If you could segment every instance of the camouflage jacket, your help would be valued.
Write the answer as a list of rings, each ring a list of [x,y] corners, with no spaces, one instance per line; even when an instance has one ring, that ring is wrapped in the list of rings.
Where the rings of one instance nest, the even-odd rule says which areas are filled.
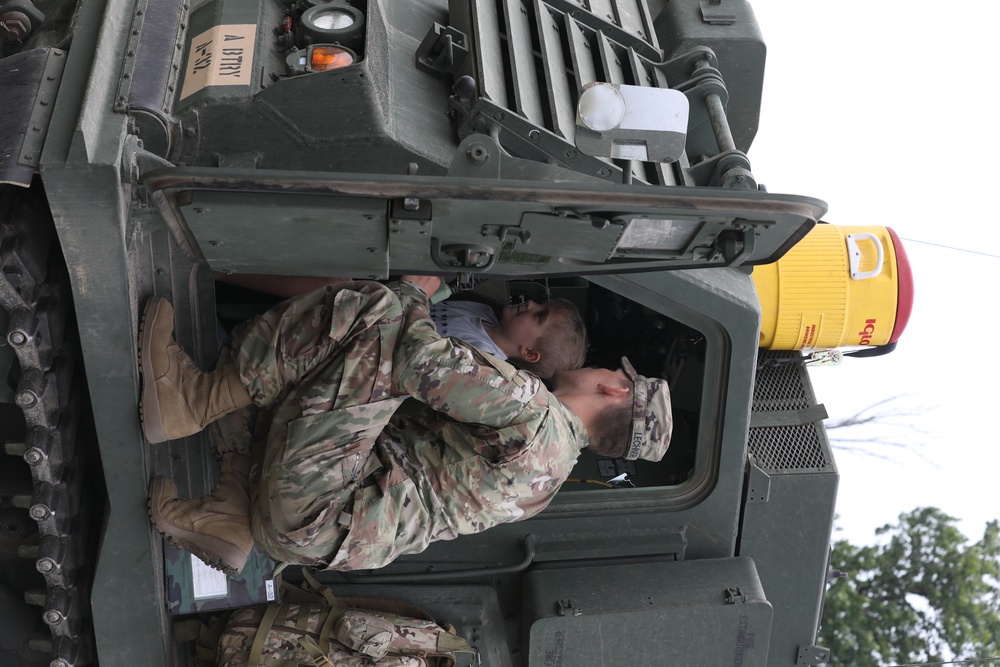
[[[535,376],[453,339],[439,337],[429,317],[427,300],[421,291],[405,283],[397,291],[405,314],[394,354],[392,376],[395,387],[429,406],[412,416],[394,416],[376,441],[374,453],[382,467],[374,476],[375,483],[355,492],[350,531],[329,567],[341,570],[379,568],[401,555],[422,552],[431,542],[483,531],[497,525],[529,518],[546,507],[573,468],[581,449],[589,443],[581,420],[554,398]]]

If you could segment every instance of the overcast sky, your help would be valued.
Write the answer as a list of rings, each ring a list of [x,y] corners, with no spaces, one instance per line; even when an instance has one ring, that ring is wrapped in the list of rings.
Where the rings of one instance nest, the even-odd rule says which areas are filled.
[[[997,212],[992,198],[1000,160],[1000,133],[993,118],[994,54],[1000,3],[976,2],[962,6],[891,1],[759,0],[753,4],[768,47],[761,126],[750,154],[754,175],[772,191],[813,196],[829,202],[828,223],[891,226],[901,237],[996,255]],[[996,488],[1000,470],[1000,442],[996,424],[1000,353],[996,352],[999,258],[910,242],[905,245],[914,270],[916,297],[913,315],[896,351],[883,358],[846,360],[842,366],[811,371],[817,395],[833,417],[845,417],[877,401],[898,396],[898,405],[913,414],[909,424],[892,429],[892,439],[914,442],[908,449],[871,445],[872,452],[887,458],[840,452],[839,535],[855,543],[872,543],[875,528],[918,506],[934,505],[961,519],[960,528],[972,541],[981,538],[985,522],[1000,517]]]

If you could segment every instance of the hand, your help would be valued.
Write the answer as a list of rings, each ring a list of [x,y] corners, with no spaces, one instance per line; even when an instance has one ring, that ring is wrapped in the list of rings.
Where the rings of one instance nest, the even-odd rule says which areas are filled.
[[[401,281],[409,283],[417,287],[429,297],[435,293],[439,288],[441,284],[441,278],[434,276],[402,275]]]

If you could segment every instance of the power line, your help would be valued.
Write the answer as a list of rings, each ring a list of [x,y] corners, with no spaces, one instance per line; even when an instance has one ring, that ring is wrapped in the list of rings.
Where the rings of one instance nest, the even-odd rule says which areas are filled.
[[[997,255],[989,253],[951,246],[908,238],[900,237],[903,241],[922,244],[941,248],[985,256],[997,259],[1000,259],[1000,255]]]
[[[977,658],[965,660],[938,662],[909,663],[893,665],[892,667],[937,667],[951,665],[956,665],[979,664],[989,662],[1000,662],[1000,657],[993,657],[989,658]]]

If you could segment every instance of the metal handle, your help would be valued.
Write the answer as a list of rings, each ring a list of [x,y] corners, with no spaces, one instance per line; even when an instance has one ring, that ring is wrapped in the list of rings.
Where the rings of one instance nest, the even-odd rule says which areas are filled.
[[[537,537],[530,533],[524,536],[524,558],[516,564],[488,567],[462,569],[447,571],[407,573],[376,575],[350,575],[344,572],[337,573],[350,583],[423,583],[458,580],[522,572],[528,568],[534,559]]]

